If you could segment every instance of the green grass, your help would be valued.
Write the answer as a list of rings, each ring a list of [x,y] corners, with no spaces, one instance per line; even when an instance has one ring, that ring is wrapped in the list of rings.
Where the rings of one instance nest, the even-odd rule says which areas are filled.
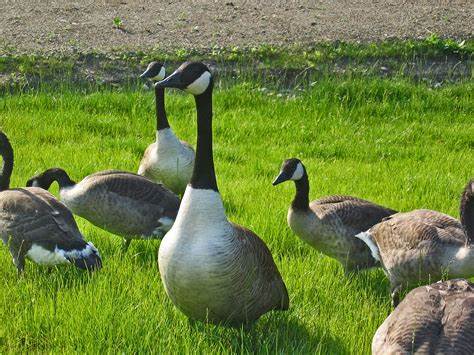
[[[322,255],[298,239],[286,226],[286,212],[294,193],[292,183],[272,188],[271,182],[284,158],[296,156],[304,161],[310,177],[311,199],[328,194],[352,194],[401,210],[429,208],[445,212],[457,217],[459,194],[468,178],[474,175],[473,82],[448,85],[436,89],[402,80],[363,79],[343,80],[323,79],[307,92],[295,97],[268,95],[249,82],[224,91],[216,90],[214,101],[214,152],[219,185],[230,219],[251,228],[268,244],[289,289],[291,304],[289,312],[266,314],[249,330],[237,330],[201,324],[191,324],[167,299],[161,283],[156,262],[158,241],[133,242],[126,255],[120,252],[120,239],[101,230],[78,218],[80,227],[87,239],[92,240],[102,253],[105,268],[91,276],[66,265],[51,270],[28,262],[24,278],[18,279],[6,247],[0,248],[0,352],[145,352],[149,351],[196,352],[322,353],[329,354],[346,353],[367,354],[375,331],[389,312],[388,284],[381,270],[373,270],[346,278],[339,263]],[[52,166],[63,166],[75,180],[98,170],[116,168],[136,171],[143,149],[154,140],[153,93],[140,91],[122,92],[99,91],[88,94],[66,92],[13,95],[0,98],[0,128],[8,134],[15,149],[16,161],[12,186],[23,186],[32,175]],[[180,138],[195,142],[195,111],[193,98],[172,92],[166,99],[170,122]]]
[[[168,70],[175,68],[186,60],[200,60],[204,58],[211,63],[217,64],[221,76],[227,77],[227,81],[232,78],[274,82],[289,73],[293,80],[289,82],[283,77],[284,86],[299,87],[307,78],[316,80],[322,75],[392,76],[401,74],[421,80],[448,81],[456,81],[473,78],[472,63],[474,48],[474,38],[460,39],[443,38],[432,34],[424,39],[414,40],[388,40],[368,43],[346,42],[339,41],[318,43],[304,46],[297,44],[286,46],[276,46],[265,44],[253,47],[213,47],[203,50],[195,50],[182,48],[175,51],[166,51],[158,47],[142,51],[128,51],[120,47],[109,53],[98,52],[92,49],[86,53],[81,52],[68,55],[18,52],[15,48],[0,45],[0,94],[4,92],[23,92],[44,86],[56,89],[65,87],[69,90],[78,88],[95,90],[100,87],[117,85],[135,87],[143,85],[141,81],[137,83],[137,77],[151,61],[159,61],[165,63]],[[118,23],[122,20],[117,17],[113,21]],[[425,77],[429,71],[432,77]]]

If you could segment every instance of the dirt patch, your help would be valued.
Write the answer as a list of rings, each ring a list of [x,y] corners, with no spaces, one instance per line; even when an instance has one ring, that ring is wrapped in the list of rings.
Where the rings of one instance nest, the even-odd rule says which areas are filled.
[[[139,51],[146,51],[157,48],[164,51],[175,51],[181,49],[203,50],[215,47],[250,47],[265,44],[284,46],[294,44],[310,44],[326,41],[377,41],[392,38],[424,38],[433,32],[444,37],[461,38],[473,38],[474,2],[470,0],[458,0],[437,2],[429,1],[374,1],[370,0],[348,1],[296,1],[280,0],[269,2],[250,0],[139,1],[127,0],[73,2],[64,0],[40,1],[16,0],[3,0],[0,9],[0,51],[29,53],[62,54],[97,51],[106,52],[117,49]]]

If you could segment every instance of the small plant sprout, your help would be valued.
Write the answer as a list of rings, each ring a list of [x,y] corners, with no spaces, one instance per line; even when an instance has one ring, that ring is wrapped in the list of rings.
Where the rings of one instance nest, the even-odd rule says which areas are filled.
[[[113,18],[114,27],[117,29],[124,30],[123,23],[122,19],[118,16],[117,16]]]

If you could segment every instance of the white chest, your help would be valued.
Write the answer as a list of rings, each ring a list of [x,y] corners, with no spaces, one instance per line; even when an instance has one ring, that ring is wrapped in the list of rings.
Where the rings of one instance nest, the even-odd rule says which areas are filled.
[[[188,185],[181,204],[176,220],[171,229],[164,238],[160,246],[159,255],[160,272],[165,275],[168,271],[174,274],[178,273],[181,277],[185,278],[189,275],[193,275],[197,272],[206,273],[220,263],[220,259],[224,258],[231,245],[232,227],[226,217],[220,194],[212,190],[194,189]]]

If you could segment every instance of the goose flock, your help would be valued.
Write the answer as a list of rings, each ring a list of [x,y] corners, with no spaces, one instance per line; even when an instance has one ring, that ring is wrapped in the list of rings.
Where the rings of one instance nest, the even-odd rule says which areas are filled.
[[[152,61],[141,77],[154,82],[156,110],[156,141],[146,149],[137,174],[118,170],[101,171],[88,176],[76,184],[62,168],[50,168],[28,180],[25,188],[10,188],[10,180],[14,163],[13,149],[5,133],[0,132],[0,153],[4,161],[0,177],[0,237],[9,250],[19,274],[23,274],[26,259],[44,265],[69,264],[90,271],[99,270],[103,264],[97,248],[83,237],[73,217],[73,212],[99,227],[123,238],[125,250],[132,239],[162,238],[158,253],[159,271],[166,294],[178,309],[191,319],[223,325],[240,326],[255,322],[262,315],[273,310],[287,311],[290,303],[287,288],[269,249],[263,240],[252,231],[228,220],[217,184],[213,156],[212,117],[213,74],[205,64],[198,62],[186,62],[166,78],[164,65]],[[460,206],[460,220],[436,211],[426,210],[400,212],[357,197],[338,195],[326,196],[309,203],[309,180],[306,168],[298,158],[284,160],[273,186],[291,180],[295,183],[296,193],[289,209],[287,220],[290,229],[304,241],[322,253],[339,261],[347,274],[381,266],[389,279],[394,310],[376,332],[372,345],[373,354],[439,353],[474,354],[474,285],[463,278],[474,277],[474,180],[469,181],[463,190]],[[197,139],[196,150],[176,136],[169,124],[165,109],[165,89],[178,89],[194,96],[197,115]],[[58,182],[60,201],[47,191],[54,182]],[[422,285],[413,290],[399,303],[401,292]]]

